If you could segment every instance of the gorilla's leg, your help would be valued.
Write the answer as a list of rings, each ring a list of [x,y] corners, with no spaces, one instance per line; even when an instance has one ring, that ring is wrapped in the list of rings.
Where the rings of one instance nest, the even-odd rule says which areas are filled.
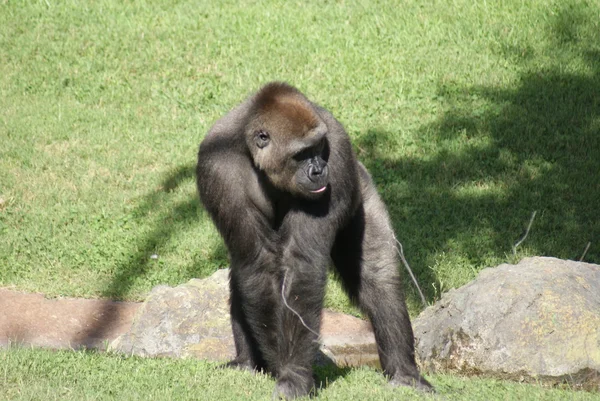
[[[230,366],[265,368],[278,379],[273,397],[291,399],[308,394],[314,386],[312,371],[312,364],[318,348],[318,334],[320,326],[320,318],[326,281],[326,258],[320,258],[320,263],[311,263],[310,257],[297,259],[299,254],[296,250],[290,249],[287,257],[277,258],[264,254],[255,261],[242,264],[232,261],[231,282],[231,314],[237,357],[231,362]]]
[[[283,398],[290,399],[306,395],[314,388],[314,382],[312,371],[312,365],[318,349],[318,341],[320,326],[320,320],[326,280],[326,267],[317,265],[307,265],[296,260],[284,273],[281,289],[282,311],[282,320],[280,325],[278,354],[276,370],[277,382],[273,398]]]
[[[398,269],[398,261],[396,255],[394,235],[384,205],[373,190],[365,194],[364,205],[360,207],[349,226],[338,234],[332,253],[333,262],[342,280],[343,285],[351,298],[368,315],[373,327],[382,368],[392,384],[413,386],[423,390],[431,391],[432,387],[419,373],[415,362],[413,333],[403,294]]]
[[[229,362],[229,366],[255,369],[260,370],[267,369],[271,370],[268,361],[276,358],[277,334],[275,328],[278,324],[278,319],[280,303],[276,290],[277,284],[277,277],[267,271],[264,266],[271,258],[262,256],[252,262],[232,259],[231,265],[230,284],[231,321],[236,349],[236,358]]]
[[[230,307],[231,321],[236,351],[236,358],[226,364],[229,367],[235,367],[244,369],[259,370],[265,369],[266,365],[264,361],[245,317],[242,305],[242,297],[238,286],[233,276],[230,281]]]

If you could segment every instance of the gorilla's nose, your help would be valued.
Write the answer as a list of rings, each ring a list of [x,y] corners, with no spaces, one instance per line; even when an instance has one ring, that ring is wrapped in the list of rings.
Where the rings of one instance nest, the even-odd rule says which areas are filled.
[[[309,168],[308,175],[309,180],[314,183],[321,184],[326,184],[328,177],[328,169],[326,164],[320,164],[318,165],[314,165]]]
[[[318,183],[322,183],[325,179],[326,181],[328,176],[327,162],[320,157],[321,156],[317,156],[310,159],[310,163],[307,172],[308,177],[310,181]]]
[[[310,167],[309,171],[309,175],[316,178],[321,175],[323,174],[324,168],[319,164],[312,164]]]

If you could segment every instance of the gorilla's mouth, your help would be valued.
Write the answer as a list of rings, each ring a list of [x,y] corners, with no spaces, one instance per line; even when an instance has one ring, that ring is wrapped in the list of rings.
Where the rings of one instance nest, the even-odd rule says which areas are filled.
[[[323,186],[323,187],[317,190],[311,191],[309,192],[314,193],[316,193],[314,194],[324,192],[326,190],[327,186]]]

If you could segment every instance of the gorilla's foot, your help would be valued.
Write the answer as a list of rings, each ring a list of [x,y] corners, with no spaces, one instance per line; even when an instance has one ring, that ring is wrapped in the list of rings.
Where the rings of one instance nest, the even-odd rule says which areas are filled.
[[[275,389],[273,393],[273,399],[278,400],[282,399],[289,400],[308,395],[314,390],[314,380],[310,371],[302,368],[302,373],[297,372],[290,369],[279,375],[277,381]]]

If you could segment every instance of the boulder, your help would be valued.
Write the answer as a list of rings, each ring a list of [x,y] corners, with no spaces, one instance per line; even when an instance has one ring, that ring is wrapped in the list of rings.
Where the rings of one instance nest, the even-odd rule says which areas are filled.
[[[152,290],[134,318],[130,330],[113,341],[109,348],[112,350],[140,356],[159,356],[182,357],[192,356],[219,361],[228,360],[234,353],[235,349],[230,325],[228,305],[228,270],[219,270],[207,279],[192,279],[188,283],[173,288],[165,285],[157,286]]]
[[[495,376],[520,380],[545,380],[553,382],[567,382],[587,388],[600,389],[600,265],[540,257],[524,258],[518,265],[505,264],[481,271],[476,279],[467,285],[444,294],[440,301],[426,309],[413,323],[416,340],[416,353],[422,367],[429,370],[449,370],[464,373],[483,373]]]

